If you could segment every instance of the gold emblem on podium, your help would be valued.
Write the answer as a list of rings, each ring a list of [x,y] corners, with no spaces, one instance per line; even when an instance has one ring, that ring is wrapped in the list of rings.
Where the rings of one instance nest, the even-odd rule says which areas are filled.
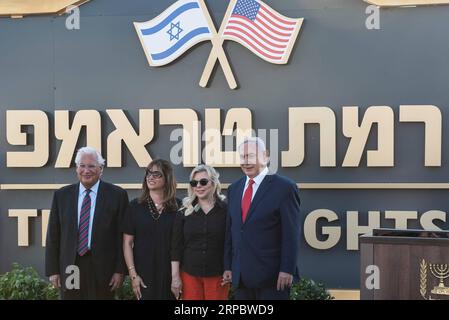
[[[430,293],[427,297],[427,290],[428,270],[430,270],[430,274],[435,278],[439,280],[438,285],[433,287],[433,289],[429,292],[434,295],[449,296],[449,287],[445,286],[444,280],[449,277],[449,268],[448,264],[439,264],[427,263],[423,258],[420,264],[420,292],[421,296],[425,299],[432,300]]]

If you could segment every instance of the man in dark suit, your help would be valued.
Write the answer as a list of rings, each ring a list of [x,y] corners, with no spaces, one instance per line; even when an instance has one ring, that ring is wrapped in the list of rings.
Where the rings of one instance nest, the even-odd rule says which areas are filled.
[[[287,178],[274,174],[269,173],[267,166],[269,160],[264,142],[259,138],[248,138],[239,147],[241,167],[246,176],[231,185],[228,191],[228,218],[225,249],[225,271],[223,275],[223,283],[231,282],[235,290],[235,299],[243,300],[289,299],[289,295],[294,276],[298,276],[297,267],[297,260],[300,232],[300,221],[299,212],[300,200],[296,184]]]
[[[105,161],[95,149],[88,147],[79,149],[75,160],[79,182],[62,188],[55,192],[52,204],[46,240],[46,273],[53,285],[61,290],[61,298],[66,299],[113,299],[115,290],[123,284],[123,276],[126,270],[123,254],[122,245],[121,220],[128,204],[128,197],[126,191],[118,187],[100,180]]]

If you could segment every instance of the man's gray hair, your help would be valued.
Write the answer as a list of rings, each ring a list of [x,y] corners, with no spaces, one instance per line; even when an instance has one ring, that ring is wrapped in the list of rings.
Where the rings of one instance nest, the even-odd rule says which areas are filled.
[[[87,147],[80,148],[77,153],[75,160],[76,165],[78,166],[80,163],[82,155],[90,155],[94,156],[97,162],[100,166],[104,166],[105,162],[105,160],[97,150],[91,147],[85,146]]]
[[[265,143],[261,138],[257,137],[248,137],[244,139],[244,140],[239,146],[238,151],[239,149],[239,152],[243,145],[250,143],[253,143],[257,145],[258,152],[259,151],[266,151],[266,147]]]

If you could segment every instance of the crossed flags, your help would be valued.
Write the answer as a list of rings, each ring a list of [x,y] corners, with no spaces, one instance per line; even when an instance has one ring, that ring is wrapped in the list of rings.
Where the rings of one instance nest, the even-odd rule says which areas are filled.
[[[216,30],[207,8],[203,0],[178,0],[157,17],[149,21],[141,23],[135,22],[134,25],[144,50],[150,66],[163,66],[173,61],[193,46],[203,41],[211,41],[213,46],[199,83],[201,87],[206,87],[217,59],[223,69],[228,84],[231,89],[237,88],[237,84],[222,45],[225,40],[231,40],[240,43],[261,58],[271,63],[280,64],[287,63],[292,49],[304,19],[294,19],[283,16],[259,0],[231,0],[218,33]]]

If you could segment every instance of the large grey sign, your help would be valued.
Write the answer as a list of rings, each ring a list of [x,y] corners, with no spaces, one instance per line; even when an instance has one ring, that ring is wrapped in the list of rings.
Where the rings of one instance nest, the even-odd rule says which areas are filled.
[[[448,184],[446,132],[449,124],[447,85],[449,73],[448,6],[382,9],[376,17],[361,0],[303,0],[265,1],[269,5],[287,17],[304,18],[302,29],[287,65],[270,64],[257,57],[238,43],[226,41],[223,46],[239,86],[238,90],[230,90],[220,65],[214,71],[208,88],[201,88],[198,84],[212,46],[210,42],[203,42],[169,65],[150,69],[132,22],[150,20],[167,8],[173,1],[113,0],[94,0],[80,8],[80,29],[68,30],[66,24],[67,17],[30,17],[17,20],[0,18],[0,126],[2,130],[0,149],[0,273],[8,271],[13,262],[34,266],[43,274],[44,254],[42,233],[55,185],[71,183],[76,179],[74,168],[56,166],[63,142],[57,135],[61,122],[57,111],[69,110],[70,126],[80,111],[93,110],[99,115],[102,151],[106,158],[113,150],[108,138],[118,127],[107,110],[123,110],[127,120],[138,134],[141,125],[140,110],[154,110],[154,135],[145,148],[151,157],[169,158],[171,149],[180,141],[170,141],[170,135],[177,125],[160,125],[161,110],[180,109],[193,110],[201,124],[200,131],[205,131],[207,111],[219,107],[222,127],[230,110],[245,108],[251,111],[252,128],[268,130],[267,141],[273,157],[278,158],[278,172],[299,183],[303,226],[299,259],[302,275],[325,283],[330,288],[359,288],[360,267],[357,236],[373,227],[446,228],[446,196]],[[143,171],[132,151],[122,143],[121,167],[110,166],[105,169],[104,180],[120,184],[134,184],[128,191],[131,199],[139,194],[135,184],[141,183]],[[19,126],[27,138],[26,143],[8,140],[7,130],[15,130],[18,121],[8,119],[17,110],[41,110],[49,131],[39,135],[34,126]],[[15,167],[7,157],[15,152],[33,152],[38,137],[48,148],[44,164],[38,167]],[[227,1],[205,1],[218,30],[227,7]],[[223,183],[232,183],[242,174],[239,167],[217,167]],[[293,152],[297,162],[287,166],[287,153],[294,146],[304,146],[303,159]],[[186,183],[191,168],[176,164],[176,175],[179,182]],[[83,128],[76,143],[77,148],[85,144],[87,131]],[[305,122],[305,136],[292,128]],[[202,151],[206,143],[202,140],[199,145]],[[183,197],[185,190],[180,189],[179,196]]]

